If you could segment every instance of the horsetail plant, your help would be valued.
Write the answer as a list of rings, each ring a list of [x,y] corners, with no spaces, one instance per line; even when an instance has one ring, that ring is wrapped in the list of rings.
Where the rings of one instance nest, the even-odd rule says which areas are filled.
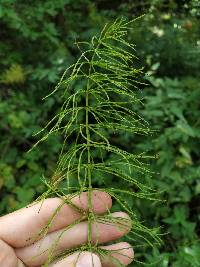
[[[114,137],[127,133],[147,136],[152,133],[146,121],[134,110],[134,106],[142,103],[137,94],[137,89],[140,82],[139,78],[143,70],[134,67],[135,55],[134,45],[128,42],[127,34],[131,24],[134,20],[128,22],[121,17],[111,24],[105,26],[98,36],[93,36],[90,42],[76,42],[80,55],[77,61],[66,69],[55,89],[47,97],[62,91],[62,105],[59,111],[38,134],[43,134],[41,139],[34,146],[52,135],[63,135],[63,144],[58,159],[57,165],[50,181],[45,179],[47,190],[38,200],[40,201],[52,195],[58,196],[66,203],[76,209],[82,214],[81,218],[63,230],[62,234],[70,228],[84,220],[88,220],[88,243],[76,248],[67,250],[63,253],[55,256],[56,244],[59,240],[57,240],[48,253],[49,257],[44,266],[48,266],[56,258],[64,257],[71,254],[75,251],[87,250],[105,256],[112,252],[102,249],[97,242],[92,242],[92,227],[94,223],[114,224],[121,228],[134,224],[127,238],[134,242],[134,246],[142,246],[143,242],[151,245],[153,240],[159,243],[160,241],[155,229],[149,229],[141,223],[134,208],[128,203],[127,198],[137,198],[151,200],[157,200],[156,192],[149,187],[145,181],[144,176],[153,176],[146,162],[151,157],[143,153],[136,154],[123,149],[123,144],[116,145]],[[97,184],[101,185],[98,190],[108,193],[118,205],[130,216],[131,220],[113,216],[108,208],[106,215],[95,215],[92,208],[92,192],[97,189]],[[87,191],[88,201],[88,213],[82,210],[71,202],[71,198]],[[59,210],[61,206],[55,211],[46,227],[41,230],[40,237],[45,235]],[[110,256],[116,266],[124,266],[118,261]],[[114,253],[124,254],[122,250]],[[123,188],[118,188],[119,181]]]

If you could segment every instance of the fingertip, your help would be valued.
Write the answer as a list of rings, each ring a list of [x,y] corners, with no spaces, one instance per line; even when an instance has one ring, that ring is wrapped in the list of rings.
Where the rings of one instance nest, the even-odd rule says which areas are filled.
[[[88,252],[82,252],[80,256],[78,258],[76,265],[76,267],[101,267],[101,265],[100,258],[95,254]]]
[[[129,264],[133,261],[134,257],[134,251],[132,246],[127,242],[120,242],[119,245],[119,250],[121,250],[121,261],[124,265],[128,265]]]
[[[103,191],[97,190],[93,190],[92,193],[92,208],[94,213],[98,214],[102,214],[108,211],[112,206],[112,200],[110,196],[110,195]],[[88,210],[88,192],[82,192],[78,199],[79,203],[79,204],[83,210]]]
[[[133,261],[134,257],[134,251],[132,247],[129,243],[125,242],[120,242],[120,243],[104,246],[100,247],[106,250],[109,250],[110,252],[108,255],[102,258],[102,262],[103,266],[107,266],[111,267],[112,266],[116,266],[116,261],[123,265],[128,265]]]
[[[123,212],[115,212],[111,214],[113,215],[112,216],[116,218],[119,218],[119,226],[120,228],[120,225],[123,230],[124,234],[128,233],[128,231],[129,233],[132,227],[132,220],[131,218],[127,213]],[[118,222],[117,223],[118,225]]]
[[[96,208],[96,211],[97,209],[99,213],[104,213],[109,210],[112,206],[112,200],[111,196],[107,193],[103,191],[95,190],[93,192],[93,198],[94,212]]]

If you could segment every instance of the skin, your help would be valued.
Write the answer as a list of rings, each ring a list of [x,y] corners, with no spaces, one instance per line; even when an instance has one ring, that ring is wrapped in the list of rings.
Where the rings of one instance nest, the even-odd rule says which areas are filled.
[[[48,254],[48,250],[54,245],[56,240],[58,241],[54,250],[54,255],[67,249],[76,247],[86,243],[88,238],[88,221],[83,221],[73,226],[66,228],[75,221],[81,218],[80,212],[66,204],[62,204],[62,200],[58,198],[50,198],[45,200],[43,204],[38,203],[9,214],[0,218],[0,267],[40,267],[47,260]],[[125,242],[121,242],[110,245],[102,245],[102,249],[110,250],[109,256],[100,256],[86,251],[82,252],[77,252],[58,261],[50,264],[49,267],[111,267],[120,266],[115,262],[120,262],[125,265],[131,264],[134,254],[133,250],[129,244]],[[116,240],[126,234],[130,229],[130,225],[126,224],[126,227],[121,228],[116,223],[110,224],[106,224],[98,222],[94,222],[92,226],[92,239],[94,243],[104,244],[108,242]],[[112,207],[112,201],[109,195],[100,191],[93,191],[92,198],[93,213],[100,215],[105,213]],[[80,196],[74,197],[71,201],[77,206],[86,212],[88,208],[87,192],[83,192]],[[58,210],[48,230],[47,234],[43,237],[38,238],[39,231],[45,227],[57,208]],[[124,218],[129,220],[128,214],[121,212],[115,212],[112,216]]]

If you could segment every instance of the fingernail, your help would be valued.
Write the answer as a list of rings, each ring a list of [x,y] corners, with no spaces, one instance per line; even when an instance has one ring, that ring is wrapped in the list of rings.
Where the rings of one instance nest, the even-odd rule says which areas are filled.
[[[99,257],[97,255],[87,252],[86,252],[79,256],[76,266],[77,267],[101,267],[101,263]]]

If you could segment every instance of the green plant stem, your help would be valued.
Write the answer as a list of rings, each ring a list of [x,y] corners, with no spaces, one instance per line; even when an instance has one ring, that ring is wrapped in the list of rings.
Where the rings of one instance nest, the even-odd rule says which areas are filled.
[[[91,72],[92,64],[95,54],[95,50],[99,47],[99,41],[96,48],[96,49],[95,49],[90,62],[90,66],[89,68],[87,85],[86,90],[86,123],[86,129],[87,147],[87,169],[88,187],[88,206],[89,210],[88,217],[88,244],[90,248],[91,250],[92,248],[92,227],[93,219],[92,200],[92,180],[91,161],[90,142],[91,138],[90,140],[89,120],[89,97],[90,81],[90,77],[89,79]]]
[[[90,217],[90,219],[88,221],[88,241],[90,249],[92,245],[91,240],[92,242],[92,222],[91,218],[92,214],[92,188],[91,169],[91,162],[90,143],[90,139],[89,120],[89,92],[90,82],[88,77],[86,92],[86,128],[87,146],[87,169],[88,187],[88,204],[89,212],[88,217]],[[89,76],[91,72],[91,64],[89,70]]]

